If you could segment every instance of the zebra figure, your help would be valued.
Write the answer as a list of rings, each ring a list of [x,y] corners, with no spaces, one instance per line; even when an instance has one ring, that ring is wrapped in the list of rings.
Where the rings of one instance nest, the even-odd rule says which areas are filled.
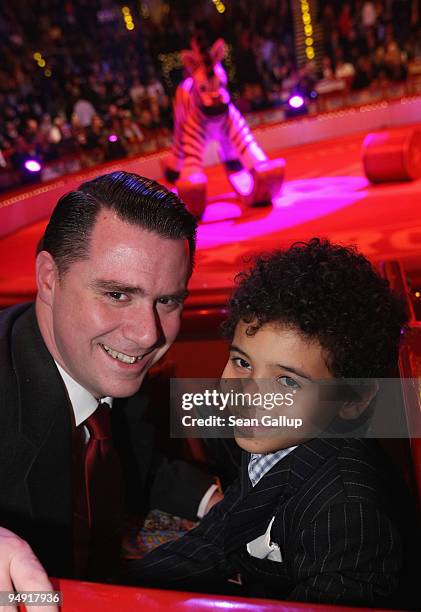
[[[193,38],[191,50],[182,51],[183,64],[189,76],[177,87],[174,103],[174,129],[172,151],[163,162],[163,168],[166,179],[171,183],[175,183],[179,195],[185,202],[189,209],[199,220],[202,216],[206,205],[207,179],[203,171],[203,162],[206,145],[213,140],[217,141],[219,156],[224,165],[229,181],[244,203],[251,205],[268,204],[280,193],[283,180],[285,163],[283,159],[269,160],[254,138],[244,118],[232,102],[227,87],[227,75],[221,63],[225,53],[225,42],[220,38],[209,48]]]

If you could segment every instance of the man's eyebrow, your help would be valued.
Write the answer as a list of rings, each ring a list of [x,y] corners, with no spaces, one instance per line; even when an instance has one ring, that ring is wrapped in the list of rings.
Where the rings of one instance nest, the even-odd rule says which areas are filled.
[[[189,291],[185,289],[174,293],[168,294],[166,294],[160,297],[171,297],[184,301],[189,295]]]
[[[145,295],[146,291],[142,288],[134,285],[129,285],[121,283],[120,281],[112,280],[97,279],[92,282],[91,285],[95,290],[98,290],[110,292],[115,292],[131,294]],[[159,297],[173,297],[182,300],[186,299],[189,294],[188,290],[184,289],[171,293],[165,294]]]
[[[145,294],[145,290],[140,287],[132,285],[127,285],[115,280],[107,280],[97,279],[99,280],[94,280],[91,284],[92,287],[97,290],[102,290],[112,292],[117,292],[133,294]]]

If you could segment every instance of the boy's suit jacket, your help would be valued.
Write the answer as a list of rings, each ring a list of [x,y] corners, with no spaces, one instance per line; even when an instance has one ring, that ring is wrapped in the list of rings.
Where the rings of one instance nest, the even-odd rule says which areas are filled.
[[[224,500],[212,509],[199,526],[179,540],[161,546],[130,568],[130,582],[176,589],[200,590],[207,592],[227,592],[227,578],[241,572],[244,594],[302,601],[365,605],[395,605],[394,593],[402,607],[402,593],[407,587],[400,580],[407,570],[404,563],[406,537],[404,528],[413,529],[415,524],[411,511],[405,504],[405,486],[400,493],[393,487],[393,468],[374,440],[342,439],[314,439],[301,445],[280,461],[252,488],[249,481],[247,467],[249,455],[244,452],[241,479],[228,489]],[[282,562],[254,558],[247,551],[246,544],[265,532],[273,516],[271,539],[279,548]]]
[[[41,337],[32,305],[24,304],[3,311],[0,315],[0,525],[10,529],[28,541],[50,575],[61,576],[72,576],[73,566],[72,536],[72,486],[71,409],[64,384],[52,358]],[[115,400],[112,411],[113,436],[121,457],[127,486],[130,509],[139,512],[148,508],[155,478],[174,484],[166,492],[165,509],[184,516],[195,516],[200,501],[213,479],[185,462],[177,461],[170,463],[156,451],[154,430],[146,418],[148,403],[146,395],[140,391],[131,398]],[[153,507],[159,507],[159,495],[152,500]]]

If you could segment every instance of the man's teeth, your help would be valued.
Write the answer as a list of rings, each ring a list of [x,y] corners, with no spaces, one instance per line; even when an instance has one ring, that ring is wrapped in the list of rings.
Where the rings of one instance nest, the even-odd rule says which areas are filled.
[[[118,352],[105,345],[102,345],[104,349],[110,356],[123,362],[124,363],[130,364],[134,364],[137,360],[141,360],[142,356],[137,357],[135,356],[130,356],[120,352]]]

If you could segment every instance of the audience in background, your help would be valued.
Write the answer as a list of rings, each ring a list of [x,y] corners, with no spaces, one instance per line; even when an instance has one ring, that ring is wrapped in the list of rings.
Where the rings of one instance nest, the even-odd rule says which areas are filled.
[[[344,82],[347,91],[382,88],[406,80],[409,62],[421,56],[421,31],[416,3],[399,0],[353,1],[319,0],[319,15],[313,15],[313,20],[321,26],[322,46],[319,50],[320,62],[298,66],[295,53],[293,4],[288,0],[226,0],[224,13],[218,13],[214,4],[205,0],[155,2],[151,0],[129,5],[135,29],[126,29],[122,2],[115,0],[40,0],[36,3],[3,0],[0,11],[0,171],[16,168],[21,183],[31,180],[21,163],[30,156],[43,162],[76,156],[85,167],[110,159],[152,151],[169,143],[172,129],[171,102],[176,87],[183,75],[176,53],[187,46],[197,30],[206,32],[210,41],[221,35],[231,47],[226,62],[233,98],[244,113],[282,106],[293,90],[314,98],[318,82]],[[0,182],[0,190],[8,186]]]

